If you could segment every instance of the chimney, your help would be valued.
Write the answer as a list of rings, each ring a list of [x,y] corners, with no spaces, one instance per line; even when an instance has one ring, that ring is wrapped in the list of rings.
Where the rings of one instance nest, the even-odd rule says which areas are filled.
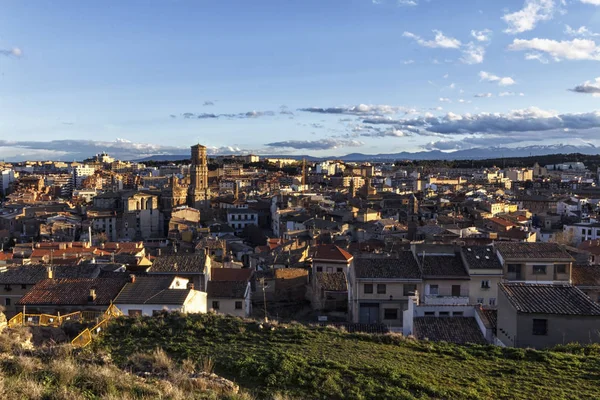
[[[49,266],[46,267],[47,273],[47,278],[50,279],[54,279],[54,272],[53,267]]]
[[[94,302],[96,299],[96,292],[95,288],[90,288],[89,293],[88,301],[90,302]]]
[[[134,274],[130,274],[129,277],[129,282],[131,283],[135,283],[136,279],[136,276]]]

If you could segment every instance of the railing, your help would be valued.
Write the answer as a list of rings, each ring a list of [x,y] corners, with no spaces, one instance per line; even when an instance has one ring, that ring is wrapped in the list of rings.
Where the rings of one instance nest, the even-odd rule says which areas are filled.
[[[74,347],[80,347],[78,348],[84,347],[91,343],[92,339],[92,335],[89,329],[86,328],[86,329],[73,339],[71,343]]]
[[[112,304],[104,312],[94,311],[79,311],[64,315],[38,314],[29,314],[21,312],[17,314],[8,321],[7,326],[12,327],[23,325],[31,325],[59,327],[66,322],[71,320],[84,321],[94,321],[97,323],[90,329],[86,328],[71,341],[72,346],[80,348],[90,344],[92,340],[92,336],[98,334],[107,327],[110,319],[123,315],[122,311]]]

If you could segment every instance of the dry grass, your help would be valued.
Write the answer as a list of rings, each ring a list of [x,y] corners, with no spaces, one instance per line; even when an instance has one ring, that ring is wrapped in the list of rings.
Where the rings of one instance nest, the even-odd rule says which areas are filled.
[[[186,360],[178,366],[163,350],[157,349],[147,354],[139,353],[130,357],[128,369],[137,372],[148,372],[152,375],[146,378],[138,376],[116,366],[106,354],[90,349],[74,352],[71,346],[47,346],[35,349],[23,348],[22,343],[29,340],[31,336],[26,328],[8,329],[0,335],[0,399],[31,399],[76,400],[89,398],[122,400],[147,399],[165,399],[174,400],[197,399],[250,399],[243,395],[237,396],[225,387],[214,384],[211,380],[194,377],[198,369],[213,370],[212,359],[205,359],[198,365],[191,359]]]

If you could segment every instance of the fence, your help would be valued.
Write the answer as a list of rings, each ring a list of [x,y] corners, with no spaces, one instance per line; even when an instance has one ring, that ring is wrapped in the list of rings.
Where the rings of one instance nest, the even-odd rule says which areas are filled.
[[[90,344],[93,336],[98,334],[107,327],[110,319],[124,315],[113,303],[104,312],[98,311],[79,311],[64,315],[38,314],[31,314],[20,312],[9,320],[7,324],[10,327],[22,325],[50,326],[59,327],[68,321],[79,321],[86,322],[93,321],[97,323],[90,329],[86,328],[73,339],[70,343],[75,347],[84,347]]]

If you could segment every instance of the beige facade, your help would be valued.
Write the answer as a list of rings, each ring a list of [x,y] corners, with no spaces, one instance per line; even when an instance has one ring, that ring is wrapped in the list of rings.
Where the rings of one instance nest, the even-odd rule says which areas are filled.
[[[349,309],[352,322],[359,323],[382,323],[394,327],[401,327],[403,323],[403,311],[408,308],[408,298],[421,290],[421,284],[420,280],[398,280],[379,279],[375,280],[359,280],[349,287],[350,294],[349,297],[351,303]]]

